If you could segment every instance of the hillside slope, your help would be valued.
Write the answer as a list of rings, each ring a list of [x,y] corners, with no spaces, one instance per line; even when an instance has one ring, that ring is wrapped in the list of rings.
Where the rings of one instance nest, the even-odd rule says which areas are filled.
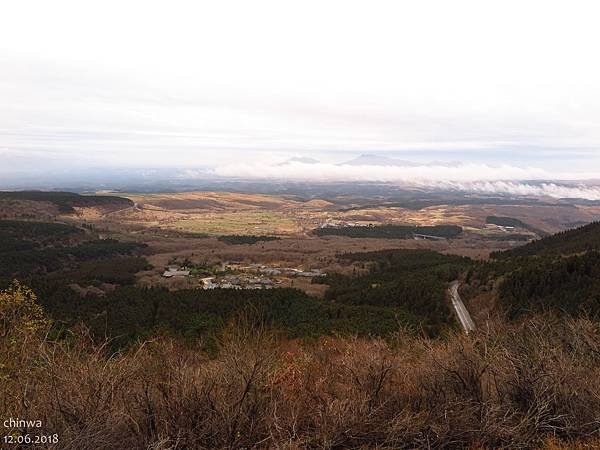
[[[73,213],[75,207],[116,206],[122,208],[133,206],[133,201],[127,198],[107,195],[85,195],[69,192],[62,192],[58,191],[54,192],[36,191],[16,191],[12,192],[0,192],[0,200],[46,202],[56,205],[60,213]]]
[[[575,316],[586,316],[597,320],[600,316],[600,223],[596,222],[579,228],[559,233],[511,250],[492,254],[493,260],[474,265],[466,278],[471,286],[476,286],[479,293],[493,291],[498,307],[512,319],[520,318],[536,313],[552,311]]]
[[[560,255],[569,255],[594,250],[600,250],[600,222],[593,222],[585,226],[561,232],[545,238],[531,242],[521,247],[501,252],[492,253],[491,257],[497,259],[503,259],[517,257]]]

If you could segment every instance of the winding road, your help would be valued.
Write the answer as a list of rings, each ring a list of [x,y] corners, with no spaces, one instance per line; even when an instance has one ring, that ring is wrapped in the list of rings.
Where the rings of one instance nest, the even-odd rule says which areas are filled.
[[[458,292],[458,289],[460,285],[460,281],[453,281],[450,285],[449,290],[449,294],[454,308],[456,312],[460,322],[466,334],[470,332],[475,330],[475,325],[469,313],[463,303]]]

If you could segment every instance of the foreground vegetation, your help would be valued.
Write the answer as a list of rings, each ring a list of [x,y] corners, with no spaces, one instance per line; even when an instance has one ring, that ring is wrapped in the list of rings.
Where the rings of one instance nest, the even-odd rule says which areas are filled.
[[[540,315],[521,325],[494,324],[470,336],[452,334],[443,339],[430,340],[398,331],[390,339],[326,338],[303,344],[283,339],[279,333],[245,315],[232,320],[218,336],[215,355],[204,353],[200,343],[194,345],[161,335],[115,354],[110,351],[110,343],[95,344],[82,328],[70,331],[67,338],[56,342],[45,337],[48,324],[32,293],[18,285],[0,294],[0,363],[0,414],[4,417],[32,417],[42,421],[44,433],[60,435],[60,449],[273,448],[532,448],[599,444],[597,433],[600,416],[600,328],[586,319],[566,320]]]

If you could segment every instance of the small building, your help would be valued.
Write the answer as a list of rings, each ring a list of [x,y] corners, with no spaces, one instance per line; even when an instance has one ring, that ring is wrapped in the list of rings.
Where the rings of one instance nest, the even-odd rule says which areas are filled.
[[[259,272],[262,274],[270,276],[274,276],[281,275],[281,270],[274,268],[264,268],[266,269],[261,269]]]
[[[237,276],[228,276],[230,277],[225,277],[225,281],[231,284],[232,285],[240,285],[241,281],[241,279]]]
[[[213,281],[215,277],[205,277],[200,280],[202,284],[204,289],[213,289],[217,287],[217,284],[213,283]]]
[[[166,278],[179,277],[185,277],[190,275],[190,271],[188,270],[181,270],[178,268],[174,267],[170,267],[165,271],[162,276]]]

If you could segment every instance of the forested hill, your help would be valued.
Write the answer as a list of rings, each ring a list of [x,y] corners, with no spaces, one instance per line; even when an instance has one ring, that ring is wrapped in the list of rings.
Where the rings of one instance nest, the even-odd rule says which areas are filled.
[[[593,250],[584,254],[563,258],[544,257],[540,258],[527,258],[520,261],[520,266],[506,275],[499,287],[499,295],[503,306],[509,317],[514,318],[531,313],[553,310],[575,316],[582,315],[596,320],[600,320],[600,253]]]
[[[530,225],[518,219],[512,217],[492,216],[487,216],[486,219],[486,224],[492,224],[500,226],[521,228],[532,232],[536,234],[541,237],[548,237],[549,233],[537,228]]]
[[[583,227],[558,233],[512,250],[494,253],[492,260],[478,263],[471,268],[467,278],[472,285],[487,286],[491,283],[496,284],[499,305],[512,319],[549,311],[576,316],[582,315],[596,320],[600,320],[600,222],[595,222]]]
[[[17,200],[40,201],[49,202],[57,206],[59,211],[65,213],[70,213],[74,211],[73,207],[88,207],[113,205],[120,205],[124,208],[129,206],[133,206],[133,202],[129,198],[107,195],[85,195],[69,192],[62,192],[58,191],[54,192],[36,191],[15,191],[13,192],[0,192],[0,200]]]
[[[353,238],[372,238],[395,239],[410,239],[418,235],[448,239],[455,238],[460,235],[463,231],[462,227],[453,225],[416,226],[387,224],[387,225],[348,226],[342,227],[325,227],[314,230],[314,234],[318,236],[326,236],[330,235],[345,236]]]
[[[405,249],[394,249],[361,253],[347,253],[339,255],[340,263],[351,263],[368,270],[350,275],[331,273],[315,282],[323,283],[329,286],[325,294],[326,299],[338,305],[369,306],[391,308],[399,314],[408,315],[418,318],[418,326],[428,334],[433,336],[437,335],[451,323],[451,313],[445,300],[448,283],[457,278],[472,262],[469,258],[451,255],[445,255],[429,250]]]
[[[578,228],[561,232],[545,238],[531,242],[521,247],[505,251],[492,253],[491,257],[497,259],[504,259],[516,257],[541,256],[549,256],[568,255],[580,253],[592,250],[600,250],[600,222],[593,222],[585,226]]]

